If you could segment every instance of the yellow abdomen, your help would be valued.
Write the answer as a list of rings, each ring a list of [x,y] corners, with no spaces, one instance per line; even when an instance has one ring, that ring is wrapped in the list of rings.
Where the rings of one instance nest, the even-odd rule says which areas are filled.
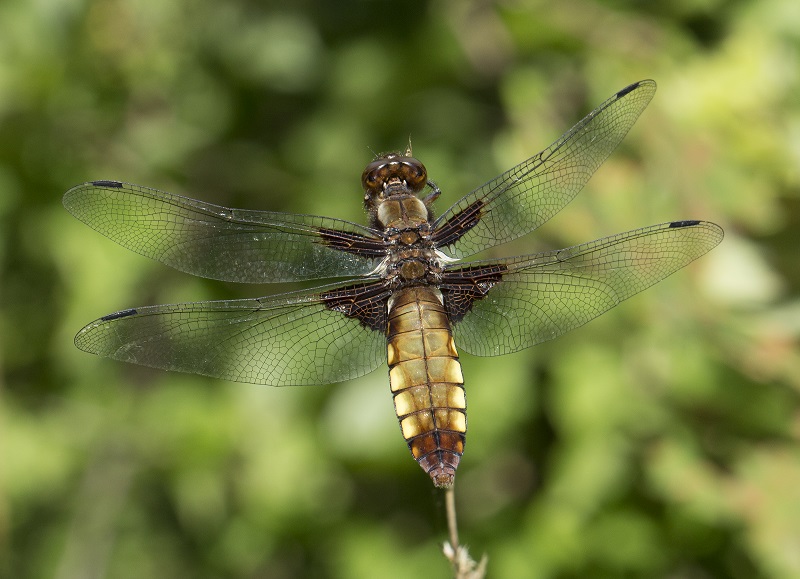
[[[439,290],[426,286],[418,286],[400,290],[389,305],[387,336],[390,385],[394,396],[395,407],[403,435],[414,457],[439,487],[451,486],[464,448],[466,428],[466,404],[463,377],[449,323]]]

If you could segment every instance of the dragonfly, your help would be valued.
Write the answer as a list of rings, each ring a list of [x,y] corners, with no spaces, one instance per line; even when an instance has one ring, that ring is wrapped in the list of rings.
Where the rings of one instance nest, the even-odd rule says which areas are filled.
[[[220,300],[130,308],[106,315],[81,328],[74,340],[79,349],[108,358],[168,370],[194,373],[232,381],[276,386],[329,384],[356,378],[388,363],[390,389],[401,431],[413,457],[438,487],[451,487],[465,447],[467,426],[465,384],[457,349],[482,357],[512,353],[554,338],[580,326],[702,256],[721,242],[724,232],[717,224],[700,220],[673,221],[625,232],[568,248],[499,259],[463,260],[534,231],[570,202],[628,132],[657,91],[654,80],[642,80],[619,90],[544,150],[470,192],[437,217],[431,206],[442,193],[410,150],[377,155],[361,176],[368,226],[329,217],[229,208],[128,183],[106,180],[88,182],[70,189],[62,200],[68,212],[125,248],[189,274],[230,282],[263,283],[330,280],[314,288],[253,299]]]

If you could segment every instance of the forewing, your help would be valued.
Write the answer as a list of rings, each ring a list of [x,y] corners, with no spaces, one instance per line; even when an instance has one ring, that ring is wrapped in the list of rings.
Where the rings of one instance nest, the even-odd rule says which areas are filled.
[[[386,301],[389,294],[380,281],[351,285],[338,284],[269,298],[189,303],[136,308],[105,316],[86,326],[76,335],[75,343],[82,350],[114,359],[162,369],[194,373],[235,381],[279,386],[323,384],[347,380],[370,372],[386,359],[385,331],[375,329],[385,323]]]
[[[463,258],[529,233],[548,220],[574,198],[595,171],[622,140],[656,92],[656,83],[650,79],[632,84],[618,92],[590,113],[549,147],[465,196],[435,221],[434,243],[449,257]]]
[[[445,273],[442,288],[454,325],[453,330],[457,346],[474,355],[489,356],[514,352],[553,338],[582,325],[683,267],[719,244],[723,237],[723,230],[713,223],[701,221],[684,221],[661,224],[616,235],[566,249],[504,260],[474,262],[450,269]]]
[[[264,283],[365,275],[373,270],[385,254],[385,248],[374,230],[346,221],[316,216],[232,209],[136,185],[111,181],[95,181],[74,187],[65,194],[63,202],[68,211],[80,220],[126,248],[182,271],[208,278],[237,282]]]

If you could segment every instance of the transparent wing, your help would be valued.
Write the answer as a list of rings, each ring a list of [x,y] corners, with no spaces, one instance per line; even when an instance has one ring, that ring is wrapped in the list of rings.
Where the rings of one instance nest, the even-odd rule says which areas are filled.
[[[377,232],[347,221],[315,216],[231,209],[136,185],[111,181],[96,181],[73,187],[65,195],[62,201],[69,212],[88,225],[126,248],[182,271],[208,278],[237,282],[264,283],[365,275],[373,270],[386,252]]]
[[[566,249],[509,259],[469,263],[446,272],[442,287],[446,295],[451,294],[449,306],[456,321],[453,329],[457,346],[474,355],[489,356],[514,352],[553,338],[582,325],[671,274],[718,245],[723,237],[723,230],[714,223],[700,221],[684,221],[661,224],[616,235]]]
[[[549,147],[465,196],[438,218],[435,223],[434,241],[445,254],[454,258],[463,258],[529,233],[548,220],[574,198],[595,171],[622,140],[655,94],[656,84],[651,80],[644,80],[633,84],[619,91],[590,113]]]
[[[356,318],[344,315],[341,311],[375,312],[376,326],[380,324],[380,312],[384,312],[388,292],[384,292],[382,281],[357,285],[339,284],[267,298],[226,301],[214,301],[143,307],[117,312],[90,323],[76,335],[75,343],[81,350],[122,361],[163,369],[194,373],[235,381],[278,386],[324,384],[351,379],[371,371],[386,359],[385,333],[369,327]]]

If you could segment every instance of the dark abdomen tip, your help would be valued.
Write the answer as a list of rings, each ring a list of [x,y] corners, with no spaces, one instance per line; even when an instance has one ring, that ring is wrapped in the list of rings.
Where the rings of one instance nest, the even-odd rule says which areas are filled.
[[[454,482],[454,473],[450,472],[440,472],[436,473],[432,472],[429,473],[431,477],[435,487],[440,488],[449,488],[453,486]]]

